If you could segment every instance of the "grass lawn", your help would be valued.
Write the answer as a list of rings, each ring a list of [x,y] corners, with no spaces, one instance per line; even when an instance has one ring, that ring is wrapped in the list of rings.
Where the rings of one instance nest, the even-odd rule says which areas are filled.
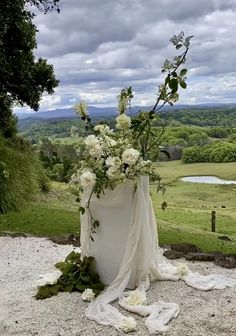
[[[207,251],[220,251],[236,253],[236,186],[224,185],[220,186],[189,183],[178,181],[178,177],[192,175],[213,175],[228,179],[236,179],[236,163],[210,164],[191,164],[185,165],[178,161],[158,163],[158,170],[163,179],[163,183],[167,184],[167,190],[164,197],[160,194],[156,194],[154,186],[151,186],[151,194],[158,224],[159,239],[161,244],[165,244],[177,242],[187,242],[192,243]],[[48,236],[79,232],[79,222],[78,205],[75,201],[75,197],[68,192],[67,185],[59,183],[53,183],[51,192],[36,199],[25,209],[21,212],[17,213],[13,212],[5,215],[0,215],[0,232],[6,231],[23,232],[41,236]],[[211,233],[211,228],[210,219],[212,210],[216,210],[216,223],[217,233]],[[232,240],[231,242],[219,240],[218,236],[226,235]],[[165,199],[168,205],[164,212],[161,208],[161,204]]]
[[[212,175],[231,180],[236,179],[236,163],[222,163],[218,164],[212,163],[202,164],[183,164],[179,161],[158,163],[157,168],[166,187],[166,192],[164,196],[156,193],[154,186],[151,186],[151,193],[154,207],[159,228],[160,241],[163,243],[174,242],[190,242],[195,244],[207,251],[214,250],[222,250],[226,252],[232,252],[236,253],[236,185],[212,185],[196,183],[190,183],[182,182],[179,177],[195,175]],[[216,229],[217,233],[211,233],[211,210],[216,211]],[[233,242],[222,242],[217,236],[227,235]],[[168,205],[164,212],[160,207],[164,199]]]
[[[161,162],[157,164],[157,169],[164,182],[167,183],[175,181],[180,177],[196,175],[211,175],[220,177],[224,179],[232,180],[236,180],[236,162],[228,163],[202,163],[184,164],[180,161],[170,161],[168,162]]]
[[[67,186],[62,183],[52,183],[52,189],[48,194],[42,195],[28,205],[29,206],[20,212],[11,212],[0,216],[0,232],[10,231],[26,233],[39,236],[50,236],[71,233],[79,233],[79,222],[78,205],[75,201],[75,197],[67,190]]]

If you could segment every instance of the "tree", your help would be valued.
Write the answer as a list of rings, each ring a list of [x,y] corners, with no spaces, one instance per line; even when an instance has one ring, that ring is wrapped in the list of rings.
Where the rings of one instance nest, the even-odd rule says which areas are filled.
[[[51,10],[56,9],[59,14],[60,10],[58,4],[60,0],[29,0],[25,2],[29,3],[31,5],[35,6],[39,9],[44,11],[44,13],[46,13]]]
[[[55,77],[52,65],[48,64],[46,60],[42,58],[36,59],[33,52],[37,45],[36,40],[36,34],[37,30],[35,26],[32,22],[34,15],[26,9],[26,4],[31,4],[35,5],[46,12],[56,7],[59,0],[17,0],[13,1],[9,0],[1,0],[0,5],[0,98],[0,132],[5,137],[12,137],[16,131],[16,121],[12,114],[12,108],[13,104],[27,105],[36,111],[39,109],[39,103],[43,93],[45,92],[52,94],[59,82]]]

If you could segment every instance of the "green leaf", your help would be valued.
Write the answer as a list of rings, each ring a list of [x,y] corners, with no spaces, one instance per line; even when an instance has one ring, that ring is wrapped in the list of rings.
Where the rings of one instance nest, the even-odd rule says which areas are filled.
[[[181,77],[185,75],[186,75],[187,71],[188,70],[184,68],[185,69],[183,69],[180,71],[180,75]]]
[[[167,206],[167,202],[165,201],[164,201],[161,206],[163,211],[165,210]]]
[[[95,220],[93,223],[94,228],[98,228],[100,224],[98,220]]]
[[[169,86],[171,90],[172,95],[173,94],[177,92],[178,90],[178,80],[176,78],[172,78],[169,82]]]
[[[79,212],[81,212],[82,216],[85,212],[85,208],[81,206],[79,209]]]
[[[81,280],[86,283],[90,283],[91,280],[89,275],[85,272],[81,272],[80,277]]]
[[[186,82],[185,82],[182,80],[179,81],[180,86],[184,89],[186,89],[187,85]]]
[[[184,45],[180,44],[177,44],[176,47],[177,51],[178,50]]]

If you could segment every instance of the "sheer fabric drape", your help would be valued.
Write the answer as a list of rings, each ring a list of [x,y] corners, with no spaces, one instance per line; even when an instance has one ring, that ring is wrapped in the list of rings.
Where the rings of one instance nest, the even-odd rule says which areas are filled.
[[[122,322],[124,317],[116,308],[111,305],[112,301],[119,299],[119,304],[129,311],[148,317],[145,322],[150,333],[166,331],[168,322],[180,312],[177,304],[158,301],[150,305],[126,305],[124,298],[124,292],[126,288],[133,289],[137,287],[143,292],[149,288],[150,280],[171,280],[176,281],[180,279],[184,280],[187,284],[200,290],[220,289],[236,285],[236,280],[224,278],[216,275],[202,276],[189,270],[183,274],[174,266],[167,262],[160,262],[158,255],[158,242],[156,222],[149,191],[149,176],[140,176],[136,184],[132,180],[122,183],[113,190],[108,190],[98,199],[94,194],[90,201],[90,212],[87,207],[91,189],[84,190],[82,204],[87,210],[81,217],[81,250],[82,256],[94,256],[97,263],[97,269],[102,281],[108,285],[105,291],[94,301],[90,303],[86,311],[87,317],[101,324],[114,326],[118,330],[122,331]],[[101,223],[94,236],[94,242],[90,239],[91,225],[91,214]]]

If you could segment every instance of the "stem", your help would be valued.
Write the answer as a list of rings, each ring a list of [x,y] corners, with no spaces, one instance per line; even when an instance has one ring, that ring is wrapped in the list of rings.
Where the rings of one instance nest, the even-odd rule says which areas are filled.
[[[162,126],[162,130],[159,137],[147,148],[146,152],[149,152],[151,148],[157,144],[161,138],[164,133],[165,129],[165,128],[166,127]]]
[[[142,154],[144,161],[146,157],[148,143],[150,135],[151,127],[149,119],[148,121],[149,121],[147,125],[147,133],[146,138],[144,144],[144,146],[142,148]]]
[[[182,63],[184,63],[186,58],[187,52],[188,54],[189,47],[186,47],[186,49],[182,55],[180,60],[179,62],[174,68],[171,73],[176,72]],[[162,94],[163,90],[162,90],[152,110],[150,110],[155,112],[161,108],[166,104],[166,101],[162,104],[160,108],[157,109],[157,107],[161,99]],[[162,89],[166,88],[166,85],[168,84],[164,84],[164,88]],[[168,76],[172,75],[169,72]]]

